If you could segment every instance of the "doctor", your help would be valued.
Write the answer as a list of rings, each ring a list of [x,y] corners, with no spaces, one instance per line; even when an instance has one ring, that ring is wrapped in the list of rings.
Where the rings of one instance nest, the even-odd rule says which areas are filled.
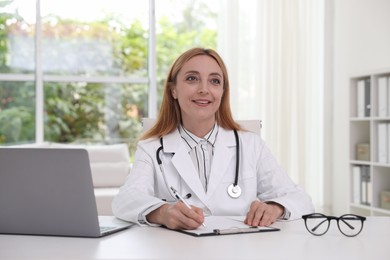
[[[267,226],[279,219],[294,219],[314,211],[311,199],[301,188],[294,183],[278,164],[260,136],[241,128],[232,118],[229,101],[229,82],[226,68],[220,56],[211,49],[193,48],[183,53],[173,64],[166,80],[161,108],[155,125],[140,138],[135,156],[135,160],[130,174],[113,201],[113,212],[117,218],[143,225],[163,225],[171,229],[195,229],[203,223],[205,215],[244,215],[246,224],[260,226]],[[171,187],[179,193],[188,205],[177,199],[173,193]]]

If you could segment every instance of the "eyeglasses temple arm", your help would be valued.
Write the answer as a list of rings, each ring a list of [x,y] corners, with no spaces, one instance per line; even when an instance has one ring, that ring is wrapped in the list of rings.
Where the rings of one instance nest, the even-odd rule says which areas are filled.
[[[346,223],[346,219],[344,218],[340,218],[341,222],[342,220],[344,224],[345,223],[350,229],[354,230],[356,228],[354,227],[347,222]],[[355,218],[352,220],[357,220]]]
[[[317,230],[316,229],[320,226],[326,221],[328,220],[326,219],[324,220],[310,230],[313,231],[313,232]]]

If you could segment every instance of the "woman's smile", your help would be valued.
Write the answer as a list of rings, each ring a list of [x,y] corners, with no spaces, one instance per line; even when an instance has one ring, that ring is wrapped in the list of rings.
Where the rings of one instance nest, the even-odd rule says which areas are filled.
[[[224,81],[222,71],[218,63],[211,57],[204,55],[199,55],[193,57],[185,63],[178,74],[176,83],[172,87],[172,94],[175,99],[177,99],[180,107],[183,125],[187,128],[189,128],[189,121],[198,126],[202,124],[207,128],[211,128],[215,122],[215,117],[220,105],[224,90],[223,85]]]

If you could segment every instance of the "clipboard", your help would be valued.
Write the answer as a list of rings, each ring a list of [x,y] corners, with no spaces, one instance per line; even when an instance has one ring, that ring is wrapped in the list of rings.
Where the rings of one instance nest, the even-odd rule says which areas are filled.
[[[201,226],[197,229],[193,230],[176,230],[182,233],[197,237],[210,236],[228,235],[241,234],[246,234],[264,232],[280,231],[280,228],[270,227],[271,226],[265,227],[249,226],[243,223],[244,217],[237,217],[215,216],[207,216],[204,223],[205,227]]]

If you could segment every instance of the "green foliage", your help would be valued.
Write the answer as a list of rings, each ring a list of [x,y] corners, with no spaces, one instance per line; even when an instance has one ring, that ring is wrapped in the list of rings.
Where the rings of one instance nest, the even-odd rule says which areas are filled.
[[[146,33],[146,30],[142,28],[142,24],[138,21],[136,21],[127,29],[122,31],[123,36],[119,40],[120,45],[119,46],[120,50],[121,51],[117,52],[121,54],[118,59],[122,65],[122,70],[130,74],[134,75],[134,74],[146,77],[147,75],[148,51],[148,43],[145,37]],[[120,28],[126,28],[124,25]]]
[[[102,111],[104,96],[100,86],[96,84],[68,84],[50,83],[45,86],[45,110],[46,114],[45,131],[45,140],[56,142],[73,142],[80,138],[83,139],[91,139],[95,138],[101,140],[104,136],[104,132],[98,127],[105,115]]]
[[[0,13],[0,72],[4,72],[7,71],[7,67],[6,65],[7,61],[8,49],[8,33],[6,29],[6,21],[12,17],[8,14]]]
[[[8,82],[0,82],[0,143],[6,143],[27,142],[35,138],[35,91],[33,82],[20,83]]]
[[[140,118],[147,116],[147,85],[141,84],[104,84],[75,82],[65,83],[45,82],[44,88],[45,98],[45,118],[44,135],[46,141],[59,142],[127,142],[131,146],[131,150],[135,149],[134,144],[141,131]],[[91,41],[109,40],[112,45],[113,66],[115,70],[107,72],[100,70],[101,75],[148,77],[148,30],[143,27],[141,22],[136,20],[131,23],[113,14],[108,14],[104,19],[92,22],[83,22],[61,18],[56,16],[47,16],[42,21],[42,33],[46,39],[66,40],[72,44],[78,40]],[[188,7],[183,11],[183,20],[175,23],[165,16],[157,23],[157,70],[158,90],[161,94],[164,79],[174,59],[185,50],[197,46],[216,48],[217,31],[208,28],[207,19],[214,19],[216,14],[209,11],[206,6],[189,1]],[[35,89],[32,83],[0,82],[0,143],[8,143],[33,141],[35,137]],[[8,39],[9,29],[7,22],[10,18],[15,18],[15,14],[8,14],[0,13],[0,71],[5,72],[10,71],[8,65]],[[66,62],[66,57],[60,58],[61,62]],[[93,60],[97,56],[87,57]],[[55,57],[61,55],[54,53]]]
[[[21,106],[17,107],[13,107],[5,110],[0,113],[0,143],[15,143],[26,142],[30,140],[34,139],[35,130],[34,127],[34,118],[35,118],[28,107]]]

